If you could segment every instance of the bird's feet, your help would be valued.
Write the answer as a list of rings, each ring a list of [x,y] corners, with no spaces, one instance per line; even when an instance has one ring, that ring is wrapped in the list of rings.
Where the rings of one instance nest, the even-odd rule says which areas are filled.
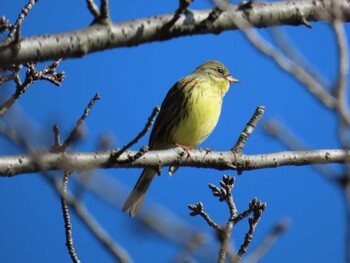
[[[175,146],[178,147],[182,148],[187,154],[187,157],[191,157],[190,152],[191,148],[192,150],[193,148],[194,147],[181,145],[177,143],[176,142]]]
[[[206,153],[207,154],[212,152],[212,149],[208,148],[205,148],[203,149]]]

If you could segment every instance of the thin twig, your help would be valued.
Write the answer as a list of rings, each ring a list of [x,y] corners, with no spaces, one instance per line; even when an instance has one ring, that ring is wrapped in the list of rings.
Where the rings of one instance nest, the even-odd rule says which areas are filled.
[[[209,14],[207,18],[200,23],[197,28],[201,31],[204,30],[211,29],[214,23],[219,17],[227,8],[231,1],[232,0],[216,0],[218,1],[214,1],[215,5],[216,5]]]
[[[190,214],[190,216],[195,216],[200,215],[208,224],[210,226],[218,232],[221,232],[222,230],[221,226],[220,226],[213,220],[210,217],[203,209],[204,207],[202,202],[198,202],[196,205],[192,204],[188,205],[188,208],[192,211]]]
[[[103,228],[89,212],[86,207],[73,196],[67,189],[66,197],[66,201],[69,206],[72,210],[78,217],[87,227],[87,229],[91,231],[93,235],[106,249],[118,262],[124,263],[128,263],[132,262],[132,260],[125,249],[118,244],[114,241],[112,239],[108,234]],[[56,190],[56,192],[60,197],[62,194],[59,182],[53,178],[49,176],[49,174],[42,172],[44,179],[49,182],[51,186],[53,186]]]
[[[100,18],[100,12],[97,6],[94,1],[95,0],[86,0],[87,5],[88,9],[90,12],[94,17],[96,20],[99,16]]]
[[[26,92],[30,85],[39,80],[45,80],[50,82],[56,85],[56,86],[60,86],[64,78],[64,72],[60,72],[56,73],[56,70],[61,60],[62,59],[57,59],[43,69],[39,71],[35,69],[36,63],[28,63],[24,66],[28,68],[24,82],[22,83],[18,75],[19,67],[15,70],[16,74],[14,79],[17,85],[15,93],[7,100],[2,104],[0,106],[0,117],[4,115],[22,95]]]
[[[68,249],[68,252],[71,258],[72,262],[76,263],[80,263],[80,260],[79,260],[74,247],[73,241],[72,228],[72,224],[71,224],[69,211],[66,199],[67,195],[67,189],[68,185],[69,177],[71,174],[71,172],[65,170],[63,178],[61,193],[62,193],[61,198],[61,204],[63,215],[64,223],[66,238],[66,245]]]
[[[58,124],[56,124],[53,126],[54,138],[54,144],[53,148],[57,148],[57,147],[61,146],[60,136],[60,132]]]
[[[126,250],[122,247],[110,237],[106,231],[98,223],[88,211],[85,206],[74,197],[66,188],[65,198],[64,198],[69,207],[73,209],[72,211],[75,212],[79,219],[83,222],[96,238],[116,260],[117,262],[126,263],[132,262],[132,261]],[[60,181],[55,177],[50,176],[46,171],[44,165],[44,161],[40,155],[33,152],[33,150],[27,142],[15,132],[12,132],[7,129],[3,131],[8,137],[12,142],[30,152],[30,158],[35,166],[40,170],[37,171],[42,173],[44,179],[54,188],[57,195],[61,198],[63,197],[62,185]]]
[[[0,85],[7,81],[14,80],[14,81],[18,87],[19,86],[22,84],[20,80],[19,73],[22,68],[22,65],[11,65],[11,66],[3,68],[0,68]],[[8,75],[4,75],[5,70],[6,71],[8,71],[12,72]]]
[[[13,27],[12,24],[11,25],[8,19],[7,20],[5,16],[1,16],[0,19],[0,33],[2,33],[8,30],[9,30]]]
[[[74,139],[78,136],[80,127],[88,116],[92,108],[96,101],[100,99],[99,93],[97,93],[90,101],[86,108],[85,109],[83,114],[78,120],[74,128],[66,139],[63,144],[59,146],[52,149],[53,152],[61,152],[65,151],[68,146],[70,146]]]
[[[249,208],[243,212],[237,215],[233,220],[234,224],[236,224],[240,221],[248,216],[253,212],[255,207],[258,202],[257,198],[254,198],[249,204]]]
[[[100,13],[100,19],[104,21],[108,20],[110,19],[110,15],[109,6],[108,0],[101,0]]]
[[[244,263],[255,263],[259,261],[271,248],[273,245],[279,238],[282,234],[286,232],[289,227],[289,223],[290,224],[288,220],[282,220],[276,224],[269,232],[265,237],[262,242],[261,241],[259,245],[244,261]]]
[[[232,192],[234,185],[235,179],[234,175],[233,177],[224,175],[220,184],[222,188],[221,189],[217,187],[209,186],[212,191],[214,196],[220,197],[219,201],[224,200],[227,204],[229,208],[230,215],[225,227],[221,231],[217,233],[219,235],[220,243],[220,247],[219,254],[217,262],[221,263],[225,262],[227,256],[229,252],[231,236],[233,227],[235,224],[233,220],[237,215],[237,209],[233,199]]]
[[[143,146],[134,154],[128,154],[128,158],[127,158],[123,160],[116,159],[113,157],[110,158],[109,163],[113,163],[124,164],[124,165],[130,163],[131,163],[142,157],[147,151],[148,153],[149,147],[147,146]],[[113,152],[112,156],[114,154]],[[118,153],[120,152],[115,152]]]
[[[189,6],[193,1],[194,0],[179,0],[179,6],[177,10],[176,10],[172,19],[166,24],[164,26],[162,29],[163,31],[167,31],[175,24],[182,14],[188,11],[187,9]]]
[[[38,1],[39,0],[29,0],[28,2],[22,10],[17,19],[16,23],[11,28],[8,36],[4,41],[0,42],[0,47],[5,46],[11,43],[18,43],[20,39],[21,33],[21,27],[24,20],[27,15],[32,8]]]
[[[244,129],[241,133],[235,145],[231,150],[235,152],[236,153],[241,154],[246,143],[249,137],[256,127],[259,121],[264,113],[265,107],[263,106],[258,106],[255,111],[253,115],[249,121],[246,125]]]
[[[246,253],[251,242],[257,225],[259,222],[263,212],[266,208],[266,203],[263,203],[259,201],[258,201],[254,203],[253,209],[253,217],[249,217],[249,231],[246,233],[243,244],[241,246],[237,254],[237,256],[239,259]]]
[[[111,157],[112,162],[117,160],[123,153],[133,145],[137,143],[139,139],[145,135],[150,128],[153,123],[154,119],[160,110],[160,108],[159,107],[155,107],[152,112],[152,113],[148,119],[148,120],[143,129],[135,138],[128,143],[120,150],[112,154]]]

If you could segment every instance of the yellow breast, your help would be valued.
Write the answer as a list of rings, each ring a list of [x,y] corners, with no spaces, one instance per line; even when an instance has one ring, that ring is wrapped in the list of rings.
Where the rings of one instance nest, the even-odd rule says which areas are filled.
[[[196,147],[204,141],[208,137],[215,127],[219,119],[222,106],[222,99],[230,84],[226,81],[221,83],[210,81],[206,81],[191,91],[186,108],[187,113],[184,118],[181,119],[173,132],[172,142],[175,143],[186,146]]]

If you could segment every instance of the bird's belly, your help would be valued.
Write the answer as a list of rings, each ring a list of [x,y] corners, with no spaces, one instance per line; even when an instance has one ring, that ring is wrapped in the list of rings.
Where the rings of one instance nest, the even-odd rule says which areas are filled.
[[[221,108],[222,102],[221,96],[213,96],[204,98],[199,96],[200,97],[196,99],[192,99],[193,101],[188,103],[188,106],[190,109],[184,118],[182,118],[173,133],[172,142],[175,143],[186,146],[196,147],[204,141],[208,137],[215,127],[218,121],[221,112]]]

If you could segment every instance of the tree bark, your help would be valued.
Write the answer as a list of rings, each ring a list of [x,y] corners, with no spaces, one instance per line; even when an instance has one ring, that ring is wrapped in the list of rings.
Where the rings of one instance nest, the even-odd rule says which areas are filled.
[[[217,19],[208,23],[203,23],[213,10],[192,10],[181,15],[179,19],[170,28],[166,27],[173,18],[175,14],[167,14],[124,22],[101,24],[96,23],[86,28],[74,31],[55,34],[34,36],[20,39],[19,43],[6,46],[0,48],[0,67],[27,62],[43,61],[64,58],[82,57],[87,54],[108,49],[120,47],[129,47],[156,41],[163,41],[179,37],[200,34],[218,34],[225,31],[238,29],[244,27],[260,28],[284,25],[292,25],[297,26],[313,21],[331,21],[334,17],[330,14],[332,9],[330,0],[296,0],[288,1],[261,3],[255,3],[250,7],[243,8],[241,4],[229,6],[226,10],[221,12]],[[341,0],[342,21],[350,21],[350,1]]]
[[[58,170],[81,171],[102,168],[135,168],[152,167],[156,168],[175,165],[217,169],[220,170],[236,170],[240,171],[267,168],[272,168],[282,166],[299,166],[317,164],[342,163],[346,163],[350,162],[350,150],[327,149],[303,151],[290,151],[252,155],[238,155],[231,151],[221,152],[208,152],[204,150],[191,150],[190,157],[180,148],[166,150],[147,152],[137,160],[128,163],[129,158],[138,152],[132,151],[128,151],[122,154],[119,158],[119,163],[110,160],[112,151],[94,152],[68,153],[39,153],[27,155],[3,156],[0,159],[0,176],[11,176],[28,173],[36,173],[42,171],[54,171]]]

